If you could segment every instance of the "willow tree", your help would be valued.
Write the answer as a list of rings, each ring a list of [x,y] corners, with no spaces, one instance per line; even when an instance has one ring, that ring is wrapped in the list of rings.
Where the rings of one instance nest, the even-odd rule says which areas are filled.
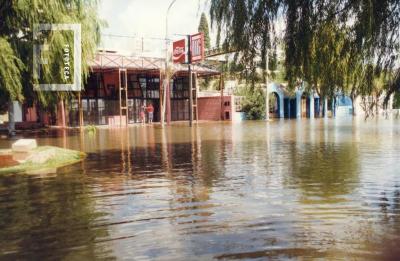
[[[33,77],[33,49],[36,42],[33,38],[33,32],[36,25],[40,24],[80,24],[82,33],[81,36],[81,49],[82,78],[86,79],[89,72],[88,62],[93,58],[98,44],[100,40],[100,29],[103,22],[99,20],[97,13],[97,1],[73,0],[20,0],[18,1],[3,1],[0,5],[0,15],[1,19],[0,28],[0,47],[2,51],[0,53],[0,90],[2,102],[7,101],[23,101],[29,104],[36,103],[40,104],[45,107],[53,106],[56,101],[65,97],[69,97],[73,94],[62,92],[37,92],[33,90],[34,83],[38,83]],[[67,37],[60,36],[56,37],[48,34],[52,47],[49,51],[49,54],[52,59],[52,65],[62,69],[64,61],[61,57],[55,58],[68,40]],[[58,74],[51,70],[42,70],[42,76],[49,82],[56,82],[60,78],[61,70]]]
[[[374,79],[380,79],[384,74],[390,77],[382,77],[387,81],[384,85],[387,95],[399,88],[400,78],[396,66],[398,62],[400,17],[400,2],[396,0],[341,0],[336,1],[314,0],[310,1],[280,0],[211,0],[210,12],[212,25],[216,25],[218,37],[224,36],[223,47],[241,50],[236,56],[236,62],[254,70],[259,65],[258,60],[265,57],[266,49],[273,49],[273,43],[277,41],[276,24],[283,24],[284,29],[282,38],[284,45],[286,78],[291,88],[297,87],[300,82],[306,82],[325,96],[332,96],[338,91],[349,92],[353,94],[360,93],[367,95],[374,93],[376,85]]]
[[[248,77],[255,78],[257,74],[256,70],[261,64],[265,64],[264,61],[266,50],[272,48],[274,41],[274,23],[278,17],[278,11],[281,5],[278,1],[268,1],[238,0],[233,1],[221,0],[211,0],[210,11],[211,21],[211,25],[217,27],[217,43],[227,50],[241,50],[235,54],[235,63],[240,67],[247,68],[248,72]],[[260,64],[259,57],[263,58]]]

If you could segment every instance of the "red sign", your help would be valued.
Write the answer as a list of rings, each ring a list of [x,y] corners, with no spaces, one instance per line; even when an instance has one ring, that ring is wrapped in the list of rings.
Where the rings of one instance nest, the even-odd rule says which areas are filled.
[[[186,53],[185,48],[185,39],[184,39],[177,41],[173,42],[173,62],[176,63],[185,63],[185,57]]]
[[[190,45],[191,59],[191,63],[202,61],[204,58],[204,37],[203,33],[197,33],[199,34],[191,35],[190,38]]]

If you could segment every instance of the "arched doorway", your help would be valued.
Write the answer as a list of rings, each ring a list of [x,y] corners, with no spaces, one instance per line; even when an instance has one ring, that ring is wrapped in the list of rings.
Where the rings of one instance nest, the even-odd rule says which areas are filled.
[[[280,102],[280,98],[278,93],[276,92],[271,92],[269,96],[269,114],[270,118],[279,118],[280,116],[280,106],[281,106]]]
[[[300,108],[301,118],[304,118],[309,117],[310,114],[309,113],[310,101],[308,97],[304,92],[301,97],[301,106]]]
[[[296,118],[296,98],[294,97],[289,97],[291,96],[284,98],[284,117],[289,119],[292,118]]]
[[[321,117],[321,104],[319,96],[315,97],[317,96],[313,95],[314,96],[313,100],[314,98],[314,117]]]
[[[268,107],[269,116],[273,118],[283,118],[284,116],[284,96],[283,91],[281,86],[275,83],[271,83],[268,87],[269,99],[269,109]]]

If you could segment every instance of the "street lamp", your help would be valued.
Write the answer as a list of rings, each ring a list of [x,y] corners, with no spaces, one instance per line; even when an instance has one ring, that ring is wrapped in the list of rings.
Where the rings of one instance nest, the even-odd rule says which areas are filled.
[[[165,115],[166,106],[167,102],[167,94],[169,91],[169,76],[168,72],[169,60],[169,54],[168,49],[169,51],[168,31],[168,18],[169,12],[171,8],[176,1],[177,0],[172,0],[167,10],[166,14],[166,18],[165,22],[166,26],[165,37],[165,49],[166,47],[165,56],[165,75],[164,84],[163,102],[161,118],[161,124],[164,125]]]
[[[265,66],[266,70],[265,74],[266,94],[266,121],[269,121],[269,93],[268,82],[268,78],[269,60],[269,54],[268,45],[266,42],[266,49]]]

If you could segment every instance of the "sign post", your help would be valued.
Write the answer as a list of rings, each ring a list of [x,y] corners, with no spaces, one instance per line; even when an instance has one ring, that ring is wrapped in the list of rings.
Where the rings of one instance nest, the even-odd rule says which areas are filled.
[[[191,63],[192,59],[192,45],[191,36],[188,36],[188,45],[189,52],[188,57],[189,63],[188,67],[189,81],[189,124],[190,128],[192,126],[193,118],[193,102],[192,77]]]
[[[189,125],[192,126],[193,118],[193,86],[193,82],[191,66],[194,63],[202,61],[204,58],[204,34],[202,33],[199,33],[189,36],[189,87],[190,91],[189,100],[190,107],[189,112]],[[196,101],[196,105],[197,107],[197,103]]]
[[[188,47],[186,52],[186,44],[185,39],[182,39],[173,43],[173,62],[176,63],[186,64],[186,54],[188,58],[187,61],[188,67],[189,89],[189,125],[192,126],[193,118],[193,85],[192,68],[192,64],[202,61],[204,58],[204,33],[198,33],[196,34],[187,36]]]

